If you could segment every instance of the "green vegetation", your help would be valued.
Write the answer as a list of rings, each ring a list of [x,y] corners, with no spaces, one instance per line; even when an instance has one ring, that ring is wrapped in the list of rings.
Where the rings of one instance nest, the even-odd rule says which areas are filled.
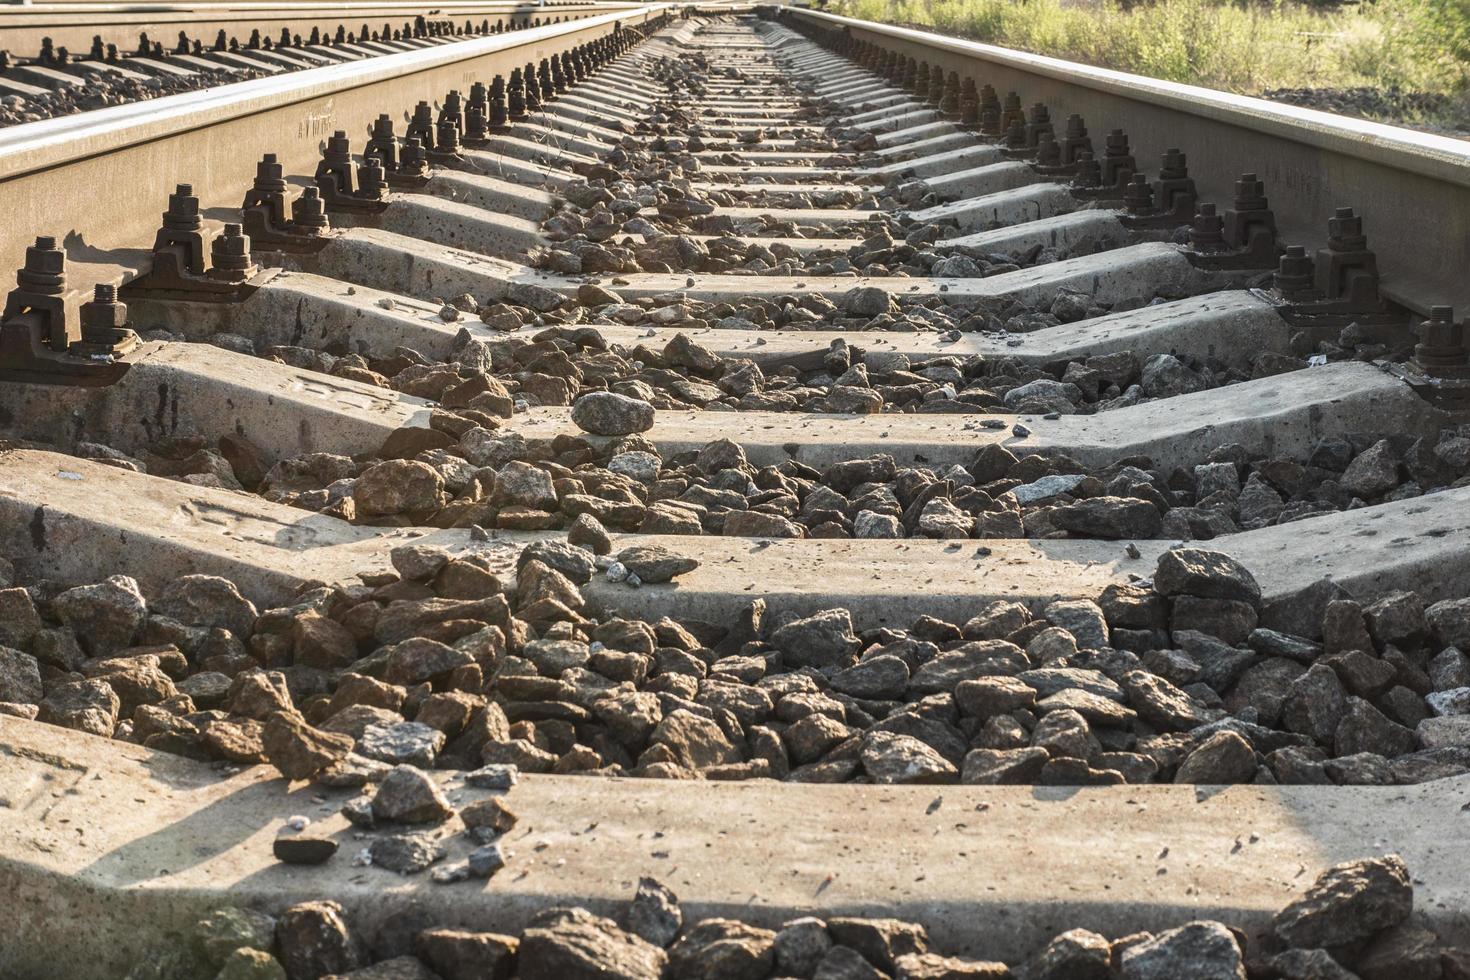
[[[1470,0],[1372,0],[1332,7],[1270,0],[1140,0],[1131,4],[1110,0],[831,0],[828,10],[864,19],[927,27],[949,34],[1149,76],[1251,94],[1285,88],[1376,90],[1377,97],[1354,100],[1365,113],[1382,115],[1463,117],[1470,72]]]

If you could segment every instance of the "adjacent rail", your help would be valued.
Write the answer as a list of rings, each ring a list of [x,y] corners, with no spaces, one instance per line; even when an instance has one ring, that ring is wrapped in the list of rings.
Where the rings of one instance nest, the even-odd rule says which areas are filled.
[[[848,32],[854,37],[992,84],[1000,92],[1018,91],[1025,106],[1043,101],[1057,121],[1079,112],[1097,140],[1111,128],[1125,127],[1140,164],[1152,172],[1162,152],[1172,146],[1184,150],[1203,199],[1228,204],[1233,183],[1242,173],[1255,172],[1263,179],[1285,240],[1316,245],[1336,207],[1352,206],[1364,217],[1370,246],[1376,250],[1387,297],[1423,314],[1436,303],[1470,309],[1470,142],[1273,102],[1119,72],[965,40],[787,6],[782,16]]]

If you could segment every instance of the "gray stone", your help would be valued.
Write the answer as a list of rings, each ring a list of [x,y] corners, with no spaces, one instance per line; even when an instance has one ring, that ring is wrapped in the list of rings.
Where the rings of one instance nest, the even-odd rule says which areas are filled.
[[[955,703],[962,713],[983,719],[1021,709],[1028,709],[1036,703],[1036,689],[1018,678],[1001,676],[961,681],[954,688]]]
[[[921,954],[928,951],[928,935],[922,925],[891,918],[849,917],[837,917],[828,920],[828,930],[836,944],[853,948],[871,963],[885,970],[894,970],[897,956],[909,954]]]
[[[415,544],[394,546],[390,552],[390,561],[397,572],[405,579],[412,581],[422,581],[430,579],[442,569],[449,561],[449,555],[441,548]]]
[[[1433,604],[1424,611],[1425,619],[1432,636],[1441,647],[1470,648],[1470,598],[1460,598],[1440,601]]]
[[[416,767],[400,765],[393,768],[379,785],[372,801],[372,812],[377,819],[410,824],[442,822],[454,814],[454,810],[434,780]]]
[[[252,948],[239,948],[230,952],[221,965],[219,972],[215,975],[214,980],[286,980],[287,976],[285,969],[276,958],[264,950]]]
[[[1077,688],[1067,688],[1043,699],[1036,704],[1036,712],[1044,716],[1054,711],[1069,710],[1081,715],[1089,724],[1122,728],[1131,727],[1137,718],[1137,714],[1117,701]]]
[[[1109,646],[1110,638],[1108,627],[1102,610],[1096,603],[1089,600],[1067,600],[1050,603],[1041,614],[1049,622],[1068,631],[1075,638],[1078,649],[1097,649]]]
[[[1253,576],[1235,559],[1223,553],[1199,548],[1175,548],[1161,554],[1154,576],[1155,590],[1166,596],[1186,595],[1204,598],[1242,601],[1258,607],[1261,600],[1261,591]]]
[[[27,653],[0,645],[0,702],[36,704],[42,700],[44,692],[39,663],[36,658]]]
[[[782,974],[794,977],[810,977],[815,971],[825,955],[832,947],[832,940],[823,921],[814,917],[804,917],[785,922],[774,938],[775,967]]]
[[[902,698],[908,684],[910,673],[908,665],[901,657],[890,655],[881,655],[868,658],[833,675],[830,682],[834,690],[853,697],[871,700],[898,700]]]
[[[372,840],[368,849],[373,865],[404,875],[419,873],[443,858],[445,851],[443,844],[433,835],[427,832],[382,835]]]
[[[470,850],[467,859],[467,866],[470,876],[483,879],[490,878],[506,865],[506,856],[499,842],[492,842]]]
[[[1242,646],[1258,624],[1258,615],[1253,605],[1244,601],[1180,595],[1173,598],[1171,604],[1171,631],[1197,631],[1217,638],[1230,646]]]
[[[242,595],[234,583],[216,576],[202,575],[186,575],[171,581],[154,604],[154,610],[187,626],[227,629],[240,638],[249,636],[257,615],[256,606]]]
[[[669,549],[655,545],[641,545],[623,549],[616,557],[617,561],[647,584],[665,583],[700,566],[696,559],[679,555]]]
[[[1268,958],[1267,963],[1283,980],[1362,980],[1359,976],[1341,966],[1325,949],[1291,949]]]
[[[444,980],[509,980],[513,975],[519,941],[515,937],[494,933],[441,928],[420,931],[414,938],[414,949],[418,956]]]
[[[504,464],[495,474],[494,486],[489,501],[496,506],[518,505],[548,511],[556,509],[558,500],[551,476],[545,469],[517,460],[513,460]]]
[[[1414,732],[1392,721],[1370,703],[1358,697],[1348,697],[1345,711],[1334,735],[1333,745],[1336,755],[1351,755],[1363,752],[1370,752],[1389,758],[1409,752],[1414,748]]]
[[[891,301],[887,292],[879,287],[857,287],[844,293],[840,300],[839,305],[845,313],[852,316],[873,317],[891,310]]]
[[[654,425],[655,413],[654,406],[646,401],[607,391],[594,391],[581,396],[572,404],[571,419],[583,431],[602,436],[618,436],[634,434],[649,430]]]
[[[1353,459],[1345,471],[1340,481],[1344,489],[1355,496],[1368,500],[1387,492],[1398,485],[1400,460],[1387,440],[1380,440]]]
[[[1415,739],[1420,747],[1427,750],[1453,748],[1470,749],[1470,715],[1458,715],[1449,717],[1437,717],[1427,718],[1419,722],[1414,732]]]
[[[611,920],[579,908],[553,908],[536,916],[520,938],[519,980],[660,980],[668,957],[657,946],[621,929]]]
[[[1171,354],[1157,354],[1148,358],[1143,365],[1139,384],[1144,394],[1152,398],[1169,397],[1201,391],[1205,386],[1204,380]]]
[[[775,960],[775,933],[734,920],[712,918],[701,921],[685,933],[668,951],[667,980],[764,980]]]
[[[655,879],[644,877],[639,880],[634,898],[628,909],[626,926],[629,932],[657,946],[666,948],[673,942],[683,924],[683,916],[676,897],[672,891]]]
[[[889,974],[880,971],[854,949],[844,946],[835,946],[828,950],[819,964],[813,976],[813,980],[888,980]]]
[[[1438,716],[1461,716],[1470,715],[1470,685],[1441,691],[1436,691],[1426,695],[1425,700],[1430,709]]]
[[[273,841],[273,855],[283,863],[298,865],[318,865],[324,863],[336,854],[339,846],[337,840],[328,834],[309,831],[279,836]]]
[[[781,651],[789,667],[811,666],[816,667],[832,666],[845,663],[857,649],[858,639],[853,632],[850,612],[844,608],[823,610],[811,616],[795,620],[775,630],[770,637],[770,642]]]
[[[996,675],[1016,674],[1028,664],[1024,652],[1013,644],[1003,640],[977,640],[968,642],[936,656],[924,663],[913,674],[910,681],[910,693],[921,695],[952,692],[962,682]]]
[[[967,753],[963,762],[960,781],[965,784],[992,785],[1024,785],[1034,783],[1050,757],[1046,749],[1038,747],[1024,747],[1007,749],[976,748]]]
[[[1015,487],[1009,491],[1020,505],[1025,506],[1048,503],[1065,494],[1072,492],[1086,478],[1086,474],[1053,474],[1041,478],[1030,483]]]
[[[1055,937],[1018,972],[1028,980],[1112,980],[1115,976],[1111,963],[1111,943],[1101,935],[1084,929],[1072,929]]]
[[[88,679],[76,682],[56,684],[47,692],[39,707],[37,720],[109,738],[114,734],[121,708],[121,700],[110,685],[99,679]]]
[[[1053,524],[1058,528],[1085,536],[1116,540],[1133,538],[1144,539],[1157,537],[1164,521],[1153,503],[1133,497],[1099,496],[1052,508],[1049,514]]]
[[[958,769],[927,744],[914,737],[881,731],[872,731],[864,739],[860,756],[865,772],[874,783],[922,784],[957,782]]]
[[[221,964],[234,951],[242,947],[269,951],[274,941],[275,918],[260,912],[233,906],[225,906],[211,912],[196,925],[194,939],[204,957],[212,964]]]
[[[1255,752],[1247,740],[1234,731],[1220,731],[1212,735],[1185,757],[1175,774],[1175,782],[1183,784],[1223,785],[1246,783],[1254,778],[1257,768]]]
[[[1234,934],[1221,923],[1210,921],[1196,921],[1162,933],[1152,938],[1130,946],[1124,950],[1121,959],[1122,974],[1125,980],[1176,980],[1187,977],[1191,980],[1245,980],[1246,974],[1241,950]]]
[[[53,600],[52,608],[61,622],[73,630],[93,656],[104,656],[131,645],[147,618],[147,607],[136,581],[126,576],[114,575],[99,583],[66,590]]]
[[[1121,702],[1127,699],[1124,690],[1118,683],[1100,672],[1076,667],[1043,667],[1038,669],[1022,671],[1015,678],[1033,688],[1039,698],[1045,698],[1063,690],[1074,688]]]
[[[356,751],[365,757],[393,765],[411,765],[423,768],[432,768],[438,753],[446,741],[445,733],[422,723],[405,721],[389,724],[370,724],[364,730],[356,745]]]
[[[276,922],[275,935],[279,956],[291,980],[314,980],[325,975],[344,973],[356,969],[366,961],[363,952],[348,928],[341,905],[332,901],[303,902],[287,909]]]
[[[1413,891],[1406,865],[1396,854],[1384,857],[1351,861],[1333,866],[1321,874],[1303,896],[1287,905],[1273,917],[1273,931],[1289,945],[1299,947],[1333,947],[1353,942],[1404,922],[1413,910]]]
[[[288,780],[306,779],[346,758],[354,745],[350,736],[319,730],[306,723],[300,715],[287,711],[278,711],[269,718],[262,732],[262,743],[267,759]]]
[[[389,517],[404,514],[419,514],[439,509],[445,502],[445,482],[443,476],[429,464],[414,460],[393,459],[373,464],[363,471],[352,486],[352,497],[357,513],[364,517]]]
[[[1122,684],[1128,696],[1128,702],[1144,719],[1163,731],[1186,731],[1214,719],[1214,714],[1196,703],[1184,692],[1167,681],[1143,670],[1135,670],[1124,674]]]
[[[711,720],[684,709],[679,709],[665,715],[655,728],[649,739],[650,748],[659,747],[677,764],[696,771],[714,766],[743,761],[739,749],[719,725]]]
[[[513,282],[507,292],[506,299],[508,303],[527,307],[542,313],[558,309],[567,302],[566,297],[553,289],[535,283],[523,282]]]
[[[1316,664],[1291,682],[1290,690],[1282,704],[1281,721],[1289,730],[1308,735],[1322,745],[1330,744],[1346,710],[1346,694],[1336,673],[1326,665]]]
[[[0,588],[0,645],[28,649],[36,636],[42,629],[44,625],[28,591],[23,588]]]
[[[517,559],[518,571],[533,559],[564,575],[577,586],[587,584],[596,571],[595,559],[588,550],[566,542],[550,540],[532,542],[523,548]]]
[[[459,814],[467,829],[479,831],[486,835],[497,835],[505,833],[513,828],[518,818],[500,797],[491,797],[465,805]]]

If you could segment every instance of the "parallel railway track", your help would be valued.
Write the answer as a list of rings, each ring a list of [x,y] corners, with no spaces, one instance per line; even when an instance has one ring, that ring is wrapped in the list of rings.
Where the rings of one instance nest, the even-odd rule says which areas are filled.
[[[0,880],[20,911],[0,943],[0,966],[17,976],[203,976],[195,923],[225,905],[276,916],[273,950],[292,977],[337,974],[392,958],[403,975],[597,976],[573,948],[613,976],[1298,976],[1326,955],[1365,976],[1461,976],[1469,901],[1463,803],[1470,780],[1470,455],[1463,328],[1470,160],[1462,143],[812,12],[657,4],[565,8],[575,19],[0,129],[0,266],[22,269],[0,323],[0,584]],[[1332,865],[1402,855],[1355,868],[1342,906],[1293,903]],[[617,918],[641,939],[546,911],[572,904]],[[679,894],[685,932],[674,942],[651,884]],[[460,941],[435,927],[521,936]],[[476,944],[481,967],[448,961]]]

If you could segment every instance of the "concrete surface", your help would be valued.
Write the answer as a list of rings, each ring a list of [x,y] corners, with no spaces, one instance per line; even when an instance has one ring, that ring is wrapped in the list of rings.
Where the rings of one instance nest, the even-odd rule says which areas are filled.
[[[1334,862],[1389,853],[1401,855],[1414,875],[1416,912],[1448,942],[1470,939],[1470,854],[1462,845],[1470,776],[1410,787],[902,787],[660,781],[573,776],[525,776],[505,799],[521,819],[504,840],[509,864],[489,881],[442,885],[351,863],[368,841],[336,813],[349,793],[283,782],[264,766],[221,778],[211,765],[0,715],[0,883],[9,911],[0,942],[0,970],[14,980],[114,978],[177,944],[209,910],[228,904],[277,913],[295,902],[328,898],[342,903],[352,927],[381,956],[407,953],[417,930],[435,925],[515,932],[541,909],[575,903],[618,916],[643,875],[662,881],[678,895],[686,921],[730,915],[772,928],[797,915],[877,915],[922,922],[937,948],[987,958],[1021,960],[1064,929],[1083,926],[1116,938],[1143,929],[1158,931],[1198,918],[1222,918],[1254,937],[1268,930],[1270,917]],[[271,843],[287,817],[298,813],[342,842],[334,859],[318,867],[283,866],[270,856]],[[438,773],[458,806],[489,795]],[[446,825],[450,861],[467,851],[457,818]]]
[[[1242,275],[1196,270],[1175,246],[1164,243],[1144,243],[979,279],[882,277],[872,278],[798,276],[778,278],[701,274],[628,274],[612,287],[626,300],[667,295],[716,302],[747,296],[771,297],[813,291],[835,302],[852,289],[873,286],[895,295],[916,298],[938,297],[954,303],[1006,297],[1034,307],[1049,304],[1061,290],[1080,292],[1106,304],[1164,295],[1177,297],[1223,288],[1245,279]],[[301,257],[301,268],[341,280],[423,298],[456,296],[468,292],[482,302],[504,298],[513,282],[536,283],[572,295],[581,280],[541,273],[522,266],[375,229],[352,229],[335,238],[316,255]]]
[[[519,543],[547,535],[493,532],[490,542],[471,542],[468,530],[359,528],[325,516],[266,502],[252,495],[195,487],[46,452],[13,449],[0,455],[0,550],[25,574],[78,583],[95,581],[102,569],[133,575],[151,590],[192,571],[229,577],[261,607],[278,606],[306,582],[340,582],[387,567],[390,547],[410,540],[436,544],[457,552],[471,547],[510,569]],[[615,546],[653,541],[703,563],[673,584],[635,589],[597,579],[585,591],[594,608],[726,622],[754,597],[765,597],[776,620],[787,619],[837,605],[850,607],[860,625],[909,624],[922,613],[963,621],[992,598],[1007,598],[1039,607],[1057,597],[1092,597],[1109,582],[1150,574],[1167,541],[1137,542],[1141,558],[1127,558],[1124,542],[1072,540],[854,541],[619,535]],[[1391,588],[1415,589],[1428,601],[1464,595],[1470,576],[1470,554],[1462,545],[1470,531],[1470,487],[1401,502],[1329,515],[1217,539],[1209,546],[1235,555],[1251,569],[1268,597],[1288,595],[1326,576],[1359,595]]]

